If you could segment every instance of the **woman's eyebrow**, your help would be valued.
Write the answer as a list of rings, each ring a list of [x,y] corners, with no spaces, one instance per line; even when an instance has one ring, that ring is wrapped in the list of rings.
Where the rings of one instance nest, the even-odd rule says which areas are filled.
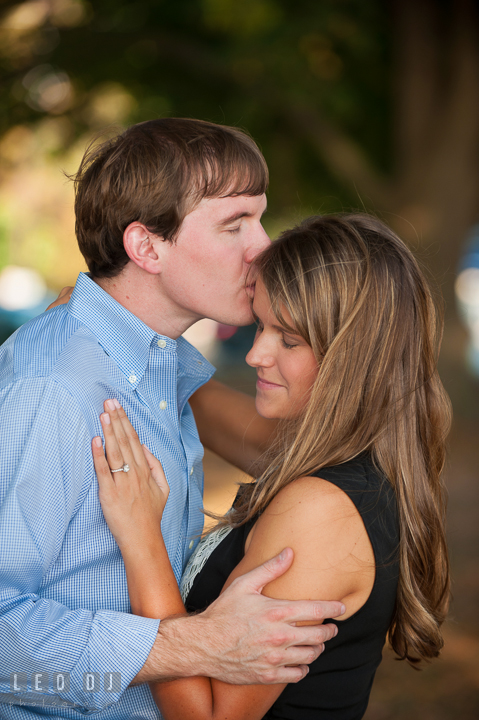
[[[298,333],[284,326],[278,325],[273,325],[270,327],[272,327],[280,332],[285,333],[296,336],[301,337]],[[251,310],[253,317],[254,321],[257,323],[261,322],[260,318],[258,317],[253,308],[251,308]]]
[[[273,325],[272,327],[277,330],[283,333],[294,336],[301,337],[299,333],[287,327],[278,325]]]

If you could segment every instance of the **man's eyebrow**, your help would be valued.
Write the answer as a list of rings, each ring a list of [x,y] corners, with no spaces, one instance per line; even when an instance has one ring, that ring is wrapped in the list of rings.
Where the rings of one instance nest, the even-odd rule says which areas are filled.
[[[239,211],[226,218],[222,220],[218,223],[218,227],[223,227],[233,223],[239,220],[244,217],[252,217],[253,213],[246,211]],[[267,209],[266,207],[261,215],[262,218]]]
[[[218,223],[218,226],[226,226],[235,222],[239,220],[244,217],[251,217],[252,213],[248,212],[244,211],[246,212],[238,212],[222,220]]]

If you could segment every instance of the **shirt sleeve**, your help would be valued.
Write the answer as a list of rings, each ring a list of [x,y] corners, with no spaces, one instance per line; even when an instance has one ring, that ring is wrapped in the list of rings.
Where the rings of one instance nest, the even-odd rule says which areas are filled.
[[[55,696],[87,715],[115,703],[144,664],[156,638],[159,621],[114,611],[73,609],[39,594],[42,579],[58,557],[69,524],[95,478],[90,448],[91,434],[75,400],[62,388],[50,380],[30,378],[17,381],[0,394],[0,422],[2,429],[2,451],[0,455],[0,648],[0,703],[4,694],[12,701],[12,691],[20,704],[28,701],[22,683],[28,677],[28,690],[32,689],[32,676],[44,673],[40,678],[41,691],[51,699]],[[63,673],[63,679],[55,684],[55,673]]]

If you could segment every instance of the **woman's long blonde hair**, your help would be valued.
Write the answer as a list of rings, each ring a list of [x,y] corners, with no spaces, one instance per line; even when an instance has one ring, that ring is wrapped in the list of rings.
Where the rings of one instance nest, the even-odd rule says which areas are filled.
[[[445,441],[450,425],[450,404],[437,372],[437,356],[443,327],[425,278],[411,252],[391,230],[376,218],[363,215],[316,216],[284,234],[256,259],[255,264],[279,322],[305,339],[312,348],[320,367],[304,413],[296,420],[286,421],[268,457],[268,467],[254,484],[244,484],[234,508],[223,521],[238,526],[259,514],[285,485],[322,467],[341,464],[366,451],[394,488],[398,502],[400,529],[400,574],[396,607],[388,637],[396,654],[412,663],[437,656],[443,644],[440,627],[446,615],[449,598],[449,571],[445,532],[445,494],[440,478],[445,456]],[[292,328],[284,319],[285,308],[292,318]]]

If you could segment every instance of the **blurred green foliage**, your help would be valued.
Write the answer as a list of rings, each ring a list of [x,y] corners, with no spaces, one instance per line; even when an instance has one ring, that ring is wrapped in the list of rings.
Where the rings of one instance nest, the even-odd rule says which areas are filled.
[[[43,224],[45,237],[56,238],[51,255],[64,255],[62,238],[72,235],[72,217],[56,210],[71,202],[71,195],[51,183],[55,167],[74,173],[84,148],[98,132],[108,133],[132,123],[163,116],[196,117],[247,129],[261,146],[272,173],[266,228],[271,234],[311,213],[362,208],[378,213],[423,255],[450,297],[463,238],[479,215],[479,163],[475,160],[479,143],[479,10],[473,0],[294,0],[137,0],[23,0],[5,0],[0,19],[0,161],[0,214],[10,260],[31,254],[20,247]],[[29,186],[31,201],[18,228],[18,208],[22,206],[22,184]],[[71,277],[72,263],[61,272]],[[37,191],[31,184],[34,167]]]
[[[354,0],[242,0],[180,0],[174,3],[163,0],[99,0],[90,4],[81,0],[32,0],[22,3],[4,2],[0,57],[3,90],[0,96],[0,134],[15,125],[34,123],[46,115],[66,118],[63,144],[111,123],[126,124],[165,115],[197,117],[246,128],[261,145],[274,177],[270,198],[270,210],[283,216],[290,211],[298,215],[319,210],[341,209],[344,204],[358,205],[359,200],[336,179],[305,136],[298,131],[293,108],[310,106],[354,138],[382,169],[390,164],[390,107],[391,31],[389,14],[385,3]]]

